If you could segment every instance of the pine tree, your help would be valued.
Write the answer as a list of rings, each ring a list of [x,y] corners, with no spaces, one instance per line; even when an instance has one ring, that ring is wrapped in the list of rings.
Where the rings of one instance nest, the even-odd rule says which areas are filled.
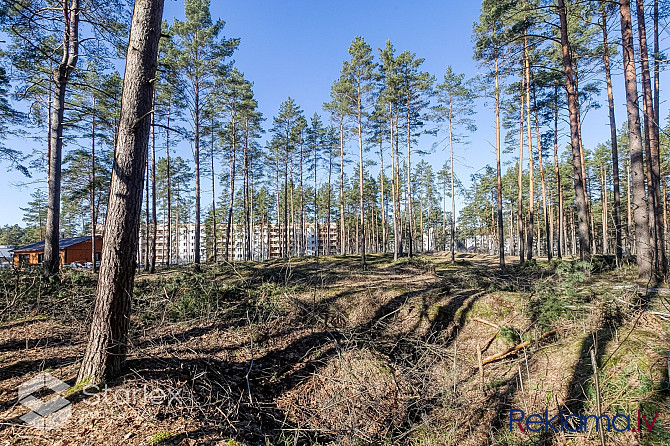
[[[179,53],[172,39],[163,38],[159,44],[159,69],[156,82],[156,92],[154,100],[154,126],[164,130],[165,152],[165,189],[164,200],[167,226],[166,231],[166,251],[165,262],[168,267],[172,264],[172,219],[172,191],[171,144],[175,142],[174,133],[178,136],[183,135],[185,132],[175,127],[175,123],[183,117],[182,109],[186,107],[186,98],[184,92],[183,80],[179,75]],[[167,23],[163,21],[162,28],[162,34],[168,36],[172,32]],[[157,174],[160,174],[159,166],[157,166]]]
[[[451,261],[455,263],[455,206],[454,191],[455,187],[454,162],[454,143],[462,142],[463,138],[458,132],[461,130],[476,131],[475,122],[470,118],[474,113],[473,109],[474,95],[464,83],[465,75],[454,73],[450,65],[446,70],[443,81],[436,86],[436,95],[437,105],[432,107],[437,119],[446,122],[446,130],[449,143],[450,163],[449,167],[451,207],[451,237],[450,241]]]
[[[331,102],[324,104],[324,109],[331,113],[331,119],[336,122],[339,130],[339,154],[340,161],[339,184],[339,224],[340,234],[339,238],[340,250],[341,255],[346,254],[346,239],[344,213],[344,176],[345,154],[345,141],[348,128],[348,119],[353,113],[353,102],[354,92],[353,86],[343,73],[340,78],[332,85],[330,94]]]
[[[283,231],[280,231],[280,238],[283,242],[281,254],[284,257],[291,257],[289,227],[289,168],[293,163],[293,158],[296,147],[295,134],[294,130],[302,115],[302,111],[292,98],[289,98],[281,104],[277,115],[273,121],[273,140],[271,143],[271,149],[274,153],[275,161],[277,168],[277,175],[283,170],[283,217],[281,220],[278,213],[277,223],[280,227],[280,220],[283,225]],[[277,176],[277,212],[279,212],[279,180]],[[292,233],[295,228],[291,228]]]
[[[630,152],[630,166],[632,178],[632,203],[635,227],[635,243],[637,250],[638,275],[641,279],[650,280],[654,274],[653,253],[649,235],[649,212],[645,195],[644,160],[639,112],[633,36],[631,20],[630,0],[621,0],[619,7],[624,65],[624,74],[626,90],[626,96]]]
[[[25,87],[27,96],[41,96],[44,104],[45,95],[49,97],[48,106],[48,189],[49,203],[45,238],[44,273],[46,277],[54,275],[59,269],[59,248],[61,197],[61,168],[65,114],[68,86],[72,79],[80,54],[88,54],[90,58],[103,57],[108,53],[106,49],[118,42],[123,30],[122,24],[125,9],[119,1],[99,1],[81,2],[77,0],[61,0],[54,2],[43,0],[34,0],[26,2],[10,2],[8,12],[11,25],[6,29],[11,39],[10,55]],[[84,23],[82,30],[96,38],[87,38],[80,34],[80,22]]]
[[[178,55],[179,67],[184,80],[190,112],[191,123],[193,128],[193,135],[195,170],[195,241],[194,246],[196,271],[200,271],[200,224],[201,214],[200,165],[201,165],[200,146],[202,119],[202,109],[206,96],[212,92],[214,74],[221,70],[226,69],[225,59],[230,57],[239,44],[239,39],[227,39],[220,36],[225,24],[221,19],[213,23],[210,14],[210,0],[186,0],[185,5],[185,22],[176,19],[172,27]]]
[[[105,379],[117,377],[121,372],[126,359],[130,314],[130,302],[133,290],[135,267],[135,254],[138,245],[139,211],[150,130],[150,118],[152,101],[157,62],[158,45],[161,34],[162,0],[136,0],[130,32],[124,80],[118,142],[111,182],[110,199],[103,246],[103,252],[95,305],[86,351],[77,378],[78,383],[98,383]]]
[[[574,171],[573,175],[577,207],[577,214],[579,225],[580,255],[581,259],[588,259],[591,254],[591,247],[589,242],[588,215],[586,196],[584,188],[584,179],[580,137],[579,111],[572,58],[568,34],[567,11],[564,0],[558,0],[558,11],[560,22],[560,29],[563,70],[565,78],[565,87],[567,91],[567,99],[569,115],[571,142],[573,158]]]
[[[310,165],[310,170],[314,180],[313,203],[314,209],[313,213],[314,235],[315,244],[314,255],[318,256],[320,248],[319,243],[320,230],[319,232],[318,181],[319,175],[318,171],[319,163],[322,158],[322,153],[327,148],[326,141],[326,131],[319,115],[315,112],[310,121],[310,125],[307,131],[307,146],[309,151]],[[326,226],[326,235],[330,229]],[[327,252],[324,247],[324,254],[328,254]]]
[[[365,250],[366,252],[365,229],[364,186],[363,135],[363,129],[364,121],[368,114],[367,110],[371,97],[375,67],[371,48],[362,37],[357,36],[349,47],[350,60],[343,63],[342,73],[354,90],[353,103],[354,113],[357,125],[357,130],[359,154],[358,172],[359,176],[359,196],[360,236],[358,242],[362,266],[366,266]]]
[[[387,41],[384,49],[379,49],[381,61],[380,68],[380,75],[382,83],[382,89],[379,95],[379,101],[385,105],[379,107],[387,109],[389,113],[384,113],[388,120],[388,126],[391,161],[391,180],[394,250],[394,260],[397,260],[402,250],[402,235],[400,215],[400,191],[401,187],[399,171],[398,122],[398,111],[400,107],[401,95],[400,85],[402,81],[398,68],[398,62],[395,56],[395,50],[391,42]]]
[[[24,213],[23,220],[27,225],[28,228],[34,228],[39,241],[44,239],[46,221],[47,207],[47,195],[43,190],[39,188],[32,192],[31,195],[32,200],[27,203],[27,207],[21,209]],[[11,243],[2,243],[5,244],[13,244]]]
[[[474,34],[475,40],[474,57],[484,64],[488,65],[490,71],[487,77],[493,77],[494,83],[493,96],[494,96],[496,139],[496,184],[497,216],[499,265],[504,268],[505,260],[503,214],[501,148],[500,96],[501,90],[500,85],[502,60],[505,58],[504,47],[503,25],[501,21],[501,16],[510,6],[508,1],[490,0],[483,0],[482,5],[482,12],[479,19],[479,23],[475,25]],[[510,250],[514,247],[511,243]]]
[[[644,127],[644,137],[645,153],[647,161],[647,172],[649,207],[649,225],[651,230],[655,268],[660,277],[664,277],[667,273],[668,268],[665,247],[665,229],[663,223],[663,205],[661,201],[660,165],[659,142],[658,138],[659,134],[652,89],[649,61],[649,53],[647,43],[645,17],[643,0],[636,0],[638,36],[640,58],[639,56],[642,90]]]
[[[413,254],[413,240],[414,230],[412,220],[411,158],[411,148],[415,133],[424,126],[425,113],[429,104],[429,99],[434,81],[434,78],[428,73],[419,70],[425,59],[415,57],[416,55],[404,50],[396,59],[400,83],[399,87],[405,123],[405,133],[407,150],[406,155],[407,188],[406,195],[407,199],[406,208],[408,220],[408,254],[411,258]]]

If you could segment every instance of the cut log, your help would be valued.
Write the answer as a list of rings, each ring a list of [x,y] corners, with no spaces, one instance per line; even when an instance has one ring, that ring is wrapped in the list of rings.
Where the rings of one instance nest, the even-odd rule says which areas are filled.
[[[490,326],[499,330],[500,330],[500,326],[496,324],[486,320],[475,317],[471,320]]]
[[[493,355],[486,358],[482,361],[482,365],[485,365],[503,358],[520,350],[531,345],[532,341],[527,341],[514,346],[507,349],[499,353]],[[536,341],[539,341],[556,333],[556,329],[554,329],[541,335]]]

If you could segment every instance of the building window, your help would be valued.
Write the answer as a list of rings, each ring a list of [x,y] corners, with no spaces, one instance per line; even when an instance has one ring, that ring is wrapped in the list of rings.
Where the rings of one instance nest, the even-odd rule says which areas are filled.
[[[96,252],[95,255],[95,261],[98,262],[101,260],[101,254],[100,252]]]
[[[24,266],[29,265],[29,254],[21,254],[18,256],[19,262],[19,266]]]
[[[42,253],[40,254],[38,254],[38,263],[43,263],[44,259],[44,254]]]

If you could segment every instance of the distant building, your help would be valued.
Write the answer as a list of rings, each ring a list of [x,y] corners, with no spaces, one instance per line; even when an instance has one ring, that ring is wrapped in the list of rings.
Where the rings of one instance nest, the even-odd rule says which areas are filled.
[[[158,224],[156,228],[156,264],[166,264],[168,255],[168,237],[170,242],[170,264],[186,264],[194,262],[195,258],[195,224],[189,223],[187,224],[180,224],[177,232],[174,225],[170,228],[171,232],[168,236],[168,226],[165,224]],[[138,258],[138,264],[143,265],[146,253],[148,238],[145,233],[145,226],[141,225],[140,234]],[[207,246],[206,239],[205,226],[203,223],[200,230],[200,255],[202,263],[207,260]]]
[[[7,245],[0,245],[0,268],[6,268],[10,266],[12,262],[13,257],[13,253],[14,247]]]
[[[92,263],[91,236],[86,237],[62,238],[59,240],[60,266],[68,265],[73,263],[83,265],[86,263]],[[15,248],[13,252],[13,262],[16,267],[24,266],[37,265],[41,264],[44,259],[44,241],[40,241],[26,246]],[[99,263],[102,249],[102,236],[96,236],[96,243],[95,261]]]
[[[178,232],[172,225],[169,236],[166,224],[158,224],[156,230],[156,264],[166,264],[168,255],[168,236],[170,241],[170,264],[186,264],[194,262],[195,252],[195,223],[179,224]],[[280,237],[279,227],[275,224],[268,225],[254,225],[250,242],[250,248],[252,260],[257,261],[281,257],[283,249],[283,241]],[[319,225],[318,242],[319,255],[332,255],[338,253],[338,231],[336,223],[332,223],[328,231],[325,224]],[[233,225],[230,237],[229,259],[236,261],[244,260],[245,247],[244,225]],[[211,237],[208,237],[206,225],[202,224],[200,239],[200,257],[202,262],[213,260],[214,248]],[[305,238],[304,255],[314,255],[317,247],[317,242],[313,223],[307,223],[305,227]],[[222,261],[225,257],[227,248],[226,237],[226,224],[218,224],[217,229],[217,260]],[[143,265],[145,260],[147,245],[147,238],[145,234],[145,227],[143,224],[140,231],[140,242],[138,256],[138,264]],[[293,234],[297,237],[300,231],[297,227],[293,231],[289,226],[289,251],[291,256],[298,256],[297,243],[293,239]]]

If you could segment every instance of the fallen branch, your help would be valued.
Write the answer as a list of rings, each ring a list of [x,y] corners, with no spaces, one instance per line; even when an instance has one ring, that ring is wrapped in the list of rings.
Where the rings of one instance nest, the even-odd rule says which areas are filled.
[[[500,330],[500,326],[492,322],[482,319],[475,317],[471,320],[490,326],[499,330]]]
[[[499,353],[493,355],[486,358],[482,361],[482,365],[485,365],[503,358],[520,350],[531,345],[532,341],[527,341],[512,347],[511,347]],[[539,341],[556,333],[556,329],[554,329],[541,335],[536,341]]]

